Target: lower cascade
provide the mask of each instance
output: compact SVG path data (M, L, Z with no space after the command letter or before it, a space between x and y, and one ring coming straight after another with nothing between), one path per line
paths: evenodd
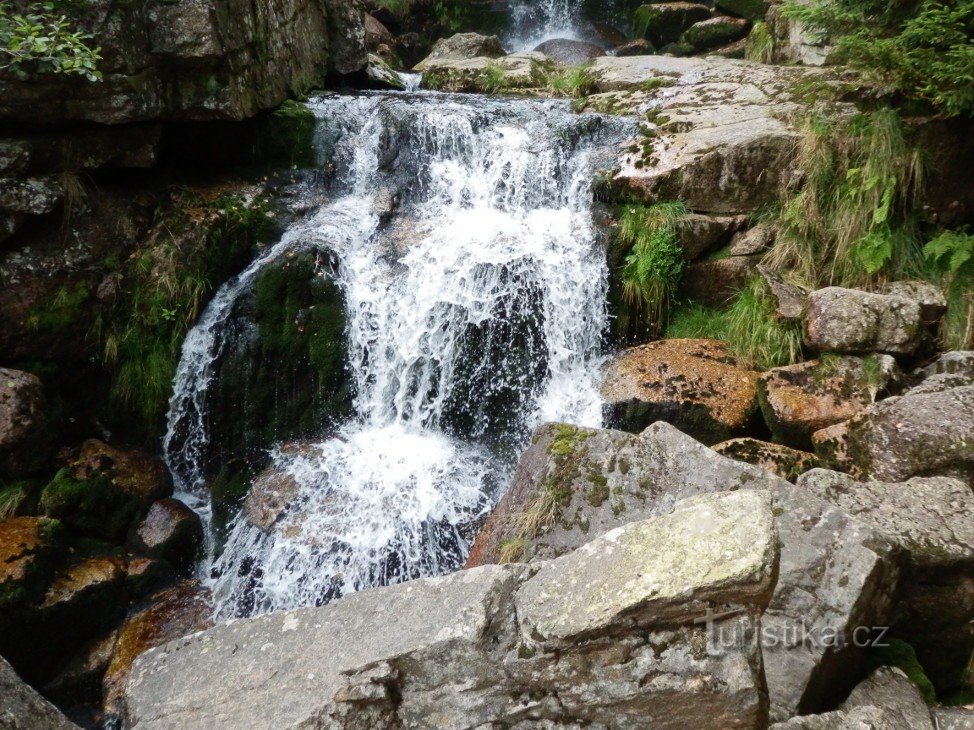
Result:
M606 326L607 264L593 221L591 184L604 150L611 150L624 131L620 122L593 115L575 115L562 102L493 100L424 94L371 93L357 96L324 96L309 103L317 119L316 143L323 173L306 185L301 207L308 210L277 243L219 291L184 344L171 404L164 450L178 490L207 511L207 463L213 445L207 399L219 376L218 362L228 347L239 303L265 268L310 251L322 264L317 275L334 279L346 301L348 372L353 392L352 415L312 442L280 444L271 450L272 471L289 486L287 504L270 524L256 525L243 511L230 523L224 546L212 546L210 579L219 617L244 616L321 603L354 590L452 571L464 563L473 533L493 504L532 428L545 420L600 426L602 405L595 385Z

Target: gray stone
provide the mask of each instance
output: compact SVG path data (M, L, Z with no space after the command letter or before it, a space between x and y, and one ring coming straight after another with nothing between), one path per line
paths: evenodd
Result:
M165 560L177 568L187 567L199 557L204 544L204 531L200 516L178 499L167 498L153 503L142 521L138 524L129 540L129 549L146 555L152 558Z
M489 84L493 71L498 72L502 78L502 84L505 89L525 89L534 88L544 84L543 72L546 67L552 66L554 62L539 53L523 52L497 58L480 57L464 60L435 60L423 65L424 87L451 92L497 92Z
M747 20L725 16L717 16L695 23L682 34L681 42L688 43L698 51L704 51L716 48L741 39L747 34L749 24Z
M771 248L774 244L776 236L774 228L768 224L760 223L735 235L729 247L729 253L733 256L747 256L761 253Z
M758 255L730 256L695 262L685 270L680 286L681 293L687 298L710 307L721 307L731 302L744 289L755 274L762 257Z
M974 613L974 522L969 518L974 510L974 493L965 482L941 477L913 478L901 483L870 481L859 483L844 474L818 469L799 477L798 486L808 494L826 500L897 545L904 553L906 560L895 631L913 645L927 674L941 691L951 691L970 682L969 667L974 656L974 629L969 620Z
M940 375L949 375L957 377L956 385L974 385L974 351L951 351L940 355L936 360L918 371L917 375L928 378Z
M576 66L606 55L604 49L597 45L583 41L563 39L551 39L537 46L533 50L562 65Z
M683 250L686 260L691 262L699 258L704 254L722 247L727 244L744 223L746 219L741 216L713 216L694 213L689 213L680 219L678 226L680 245Z
M28 178L24 179L10 178L0 179L0 211L16 214L41 215L53 211L60 203L64 195L63 189L56 179L50 178Z
M947 311L948 303L945 295L941 288L929 282L921 281L897 281L889 284L885 289L885 293L892 296L899 296L917 302L920 307L922 323L927 327L936 328Z
M834 467L860 478L890 481L902 481L917 475L938 475L955 476L969 481L974 479L974 386L951 387L949 382L931 388L929 381L899 396L888 398L873 405L847 422L816 433L813 437L816 453Z
M365 71L366 77L370 85L376 88L382 89L405 90L405 84L392 68L381 58L374 54L369 54L368 61Z
M766 17L769 29L774 39L773 62L781 64L801 64L807 66L821 66L830 65L836 62L835 48L821 32L792 17L788 17L783 11L784 3L776 2L770 5Z
M649 55L655 52L655 46L649 41L645 39L636 39L622 44L613 49L613 56L623 57Z
M0 656L0 727L4 730L71 730L78 727L71 722L56 708L20 679L13 668Z
M789 481L793 481L802 473L811 469L824 466L820 459L813 454L791 448L782 444L766 442L751 438L738 438L719 443L712 447L715 452L732 459L755 465Z
M23 475L36 468L46 455L46 450L35 441L41 437L44 421L43 414L45 401L42 382L35 375L14 369L0 368L0 471L5 471L12 476Z
M921 342L921 308L916 301L899 296L885 295L836 287L830 287L813 292L810 296L804 319L806 344L814 350L853 354L876 352L904 355L911 355Z
M764 281L775 303L775 315L780 321L793 322L800 320L804 312L809 294L808 290L789 281L784 276L762 264L757 266L757 271Z
M765 608L773 588L779 555L769 492L744 491L702 495L679 502L671 514L616 528L571 553L547 563L518 591L516 605L523 630L536 639L563 641L608 632L635 621L642 626L703 617L710 606Z
M935 730L974 730L974 709L953 707L933 707L930 712L935 723Z
M784 481L762 469L721 456L666 423L655 423L638 436L617 431L588 429L561 424L547 424L535 431L530 448L522 455L512 483L478 535L469 557L468 567L490 563L547 559L563 555L601 534L633 521L671 512L678 500L697 495L742 488L772 490L786 486Z
M682 33L696 23L710 18L711 12L709 8L704 5L678 0L674 2L655 3L642 6L640 9L646 21L645 38L658 47L677 41Z
M447 61L462 61L480 58L497 58L504 55L504 50L497 36L487 36L474 33L462 33L438 40L427 57L415 66L416 71L424 72Z
M828 709L836 697L849 690L863 661L862 649L855 644L864 627L888 625L900 573L897 547L881 533L860 522L836 506L811 494L801 486L788 485L776 493L774 507L781 546L779 577L770 605L762 618L763 654L773 720L783 721L800 712L815 712Z

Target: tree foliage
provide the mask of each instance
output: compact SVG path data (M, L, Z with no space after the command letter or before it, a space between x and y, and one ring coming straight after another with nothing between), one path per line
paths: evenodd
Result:
M20 78L35 74L67 74L80 76L94 82L102 79L96 65L101 59L99 48L91 45L92 36L75 30L64 11L63 4L51 0L43 3L30 3L24 12L17 12L6 2L0 2L0 73L8 73Z
M796 0L790 0L785 9L786 14L829 36L835 44L838 57L861 71L867 79L892 92L900 93L908 99L922 102L947 115L969 115L974 113L974 0L811 0L810 4Z

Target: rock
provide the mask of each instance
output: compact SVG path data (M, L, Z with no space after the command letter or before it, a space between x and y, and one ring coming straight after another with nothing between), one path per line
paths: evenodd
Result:
M300 493L300 486L295 478L287 472L272 466L260 474L254 481L245 498L243 510L248 522L268 533L285 513L287 508ZM289 446L287 450L291 453L296 453L295 449Z
M786 483L762 469L720 456L667 423L659 422L637 435L611 430L586 429L562 424L546 424L534 432L531 447L521 456L512 483L477 536L467 563L467 568L497 562L530 561L558 557L594 538L629 522L668 513L678 500L698 495L742 488L771 490L783 487Z
M892 481L903 481L916 475L938 475L955 476L969 481L974 479L974 440L970 437L974 430L974 386L953 387L933 392L923 392L923 384L915 389L872 405L867 410L844 423L816 433L812 436L816 453L828 463L859 478Z
M39 378L29 373L0 367L0 475L5 472L12 477L24 476L39 467L49 452L42 440L45 404L43 386Z
M883 355L861 358L850 356L834 356L773 369L763 374L758 381L758 398L763 416L776 440L786 444L806 449L812 448L812 435L817 431L847 420L864 411L882 394L886 393L901 380L901 372L892 357Z
M721 248L729 242L734 234L744 224L745 220L742 216L714 216L692 213L688 213L680 219L678 225L679 241L686 260L691 262L699 258L704 254L713 250Z
M129 616L121 627L103 681L103 694L106 713L120 715L124 713L123 697L133 664L138 657L149 649L209 627L212 623L208 593L193 581L184 581L154 595L146 608Z
M376 53L380 46L394 47L395 43L395 38L386 26L371 14L365 14L364 19L365 42L368 50L372 53Z
M61 202L64 196L64 190L55 178L28 178L24 179L8 178L0 178L0 211L16 214L39 215L52 212Z
M596 58L590 70L600 93L587 97L588 109L611 108L616 111L629 110L642 118L648 110L660 121L648 146L641 137L635 140L639 151L624 154L609 191L621 199L680 200L696 213L725 214L746 214L776 201L795 175L794 147L799 136L790 120L790 114L801 114L808 103L795 93L797 81L806 80L827 81L820 72L798 68L785 68L718 57L682 58L662 56Z
M813 454L798 450L776 443L770 443L751 438L737 438L720 443L712 447L715 452L732 459L755 465L793 483L801 473L825 466L824 462Z
M833 64L837 60L834 47L829 43L829 39L816 29L810 27L800 21L785 15L783 8L783 3L775 2L768 9L766 19L774 40L772 61L777 64L802 64L808 66L821 66Z
M760 223L735 235L728 250L731 256L748 256L762 253L770 249L774 244L776 237L776 233L773 227L767 224Z
M860 675L864 661L864 645L877 637L869 627L889 625L900 574L897 547L881 533L858 521L852 515L809 492L802 485L800 476L798 486L788 485L775 493L774 511L781 546L779 576L769 607L762 618L763 656L770 700L771 719L784 721L798 713L820 712L834 707L835 698L847 692Z
M500 76L499 81L503 89L528 89L544 85L545 81L544 75L546 67L551 67L554 62L539 53L515 53L494 59L484 57L455 61L447 60L430 62L424 66L423 85L427 88L451 92L496 93L494 73Z
M368 61L365 71L366 78L370 87L380 89L405 90L405 84L392 68L380 56L373 54L369 54Z
M106 635L91 642L80 650L44 689L46 695L52 697L62 705L69 705L87 701L93 698L100 698L102 678L111 658L118 636L117 630L113 630Z
M571 553L544 564L517 594L516 605L523 632L538 640L556 640L562 642L619 628L619 617L645 625L704 617L711 604L725 607L766 606L772 592L777 566L777 540L768 492L744 491L701 495L680 502L669 515L616 528Z
M716 0L715 5L717 9L745 19L754 21L763 20L771 4L766 0Z
M151 558L165 560L178 569L188 567L199 557L204 543L204 531L199 515L179 500L168 498L153 503L145 517L135 530L129 541L129 549L135 552L143 553Z
M562 65L575 66L606 55L605 50L599 46L583 41L560 39L552 39L540 44L533 50Z
M686 297L706 306L719 307L727 305L745 288L754 275L761 260L761 255L747 256L732 256L694 262L686 269L680 284L680 292Z
M775 315L780 321L789 322L797 322L802 318L807 302L809 291L804 288L786 280L783 276L761 263L757 268L758 273L765 283L775 303Z
M664 340L628 349L613 358L606 368L601 388L609 424L636 433L655 421L666 421L705 443L714 443L745 434L757 411L757 373L738 366L725 343L711 340Z
M713 49L741 39L748 33L749 25L747 20L725 16L717 16L694 23L682 34L681 41L689 44L699 51L703 51Z
M925 327L935 331L946 313L948 306L947 300L941 288L929 282L921 281L899 281L888 284L884 292L888 295L901 297L919 303L921 320Z
M584 31L589 32L596 42L607 48L612 48L621 46L629 41L628 35L615 26L605 22L594 21L589 24L583 24Z
M709 52L709 55L741 60L745 59L747 48L747 38L741 38L741 39L716 48Z
M158 588L163 584L172 582L174 575L172 566L168 563L150 558L138 557L133 557L126 563L126 588L130 595L141 598Z
M974 730L974 709L954 707L932 707L931 714L934 721L936 730Z
M145 505L172 495L172 487L164 465L160 460L141 451L119 448L95 439L89 439L82 444L77 456L71 461L70 467L72 476L79 481L106 474L117 489L135 498Z
M496 58L506 55L498 37L481 35L476 33L461 33L437 41L430 53L426 58L415 66L415 71L424 72L444 62L451 61L463 61L478 58Z
M974 629L969 620L974 613L974 523L969 519L974 507L974 493L968 485L958 480L940 477L910 479L905 482L856 481L848 475L820 469L803 474L797 483L806 493L827 501L882 535L903 550L906 560L895 632L908 640L914 647L921 664L938 689L947 692L970 685L969 667L974 656Z
M330 727L436 727L592 725L618 727L758 727L765 712L759 653L752 639L757 626L754 616L767 596L774 569L774 540L767 498L751 493L717 495L677 513L663 526L640 523L621 530L635 541L621 544L604 540L584 556L569 556L535 570L525 566L490 566L349 595L326 606L223 624L148 652L137 660L126 691L127 724L144 728L178 725L217 727L264 725L286 728L326 723ZM680 586L688 595L744 602L733 617L712 620L712 627L733 640L720 648L707 648L707 630L692 619L699 609L653 612L665 602L654 598L658 586L638 579L625 584L627 561L647 546L640 539L654 540L663 554L675 554L691 540L693 554L725 541L713 577L690 568L683 576L702 584ZM578 632L568 641L539 634L548 606L537 599L556 582L574 586L591 577L599 551L610 551L627 592L624 596L582 594L581 600L599 611L592 615L575 605ZM758 511L759 530L754 542L742 540L740 518L727 519L749 501ZM696 541L676 523L706 514L713 520ZM663 593L679 588L661 574ZM532 620L522 621L521 605ZM329 660L320 661L326 646Z
M72 27L92 35L104 58L98 65L104 79L96 84L65 75L31 76L23 80L6 76L0 83L0 120L7 123L66 125L80 121L115 125L157 119L242 119L278 105L293 94L302 93L329 73L348 74L362 69L366 62L364 14L359 4L336 0L309 3L297 0L269 4L243 0L230 0L222 5L211 0L180 0L170 3L119 4L105 0L91 0L80 8L67 10Z
M619 57L624 57L650 55L655 53L656 48L651 42L645 39L636 39L625 43L616 47L613 51L612 55Z
M68 720L62 713L19 678L13 668L0 656L0 726L6 730L68 730L77 729L76 725Z
M804 317L805 343L813 350L853 354L876 352L903 355L912 355L920 343L922 321L920 305L915 301L898 296L884 295L835 287L829 287L813 292L809 297L807 310Z
M849 697L838 710L820 715L807 715L772 725L773 730L844 730L854 728L869 728L873 730L934 730L930 712L917 689L900 670L892 667L881 667L855 688Z
M951 351L940 355L937 359L914 374L922 378L929 378L946 375L951 377L952 388L961 385L974 385L974 351Z
M53 569L63 547L63 530L58 521L34 517L16 517L0 521L0 624L5 612L40 599L44 594L53 577Z
M682 33L696 23L711 18L711 10L704 5L679 0L675 2L667 2L644 5L638 10L640 21L645 27L644 37L658 47L675 42L679 39Z
M62 613L70 616L73 622L82 622L80 616L88 614L97 619L117 600L125 573L118 558L95 556L72 563L59 572L45 594L40 606L41 610Z

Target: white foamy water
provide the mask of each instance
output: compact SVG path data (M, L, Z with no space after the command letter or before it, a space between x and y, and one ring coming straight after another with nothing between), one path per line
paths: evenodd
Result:
M511 5L509 46L518 51L532 50L542 42L553 39L580 40L581 9L579 0L512 0Z
M615 138L609 121L574 115L562 103L400 94L372 94L354 97L328 96L312 103L338 179L329 200L289 230L281 242L221 289L185 342L171 406L165 454L179 489L205 504L208 444L206 397L223 344L220 337L235 302L265 265L296 249L325 250L338 261L337 278L347 302L350 373L355 386L354 417L326 441L273 450L272 463L294 488L288 507L269 531L258 529L243 514L234 521L222 553L214 557L211 582L220 616L246 615L321 603L353 590L451 571L463 564L477 523L487 513L531 427L547 419L599 426L602 412L596 381L606 320L607 268L591 222L593 153Z

